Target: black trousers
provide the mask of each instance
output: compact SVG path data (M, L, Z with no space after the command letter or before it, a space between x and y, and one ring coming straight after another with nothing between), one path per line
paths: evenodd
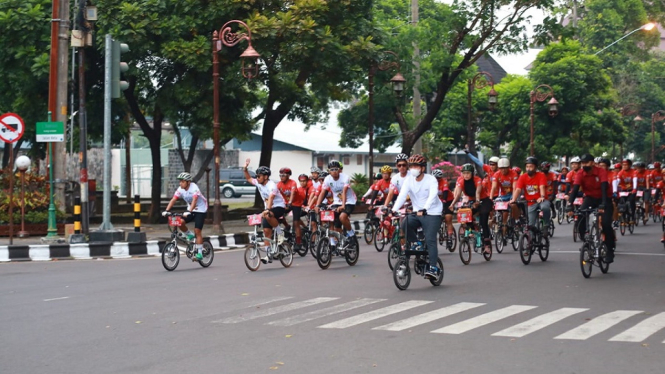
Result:
M602 231L605 237L605 241L604 242L610 252L614 251L616 242L615 239L615 234L612 226L613 218L613 206L609 197L604 208L604 212L602 215ZM597 208L602 203L602 199L593 198L589 197L585 197L582 206L581 204L581 209L592 208ZM585 215L580 215L578 223L580 232L583 238L586 233L586 219Z

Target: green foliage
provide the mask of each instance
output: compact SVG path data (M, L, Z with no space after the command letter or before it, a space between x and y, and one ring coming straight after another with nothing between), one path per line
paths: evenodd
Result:
M49 190L48 182L45 177L30 173L25 173L25 195L23 201L21 198L21 186L18 172L15 176L13 195L13 202L14 206L13 215L15 224L20 222L21 207L25 204L25 219L27 223L48 223L49 194ZM9 213L10 197L9 190L10 183L9 179L10 171L8 167L0 171L0 224L4 224L9 222ZM65 214L56 208L56 220L61 221L65 218Z
M358 198L362 197L365 194L369 187L369 178L365 174L359 173L354 173L351 177L351 187Z

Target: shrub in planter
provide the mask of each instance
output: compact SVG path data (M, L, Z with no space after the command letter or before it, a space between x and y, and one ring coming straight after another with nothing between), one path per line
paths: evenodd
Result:
M25 223L48 223L48 216L49 198L48 191L49 187L46 177L30 173L25 173L25 193L23 201L21 198L21 184L18 172L15 176L13 199L14 203L13 218L15 223L20 222L21 216L21 208L24 203L25 207ZM10 201L9 186L9 173L11 172L9 168L5 168L4 170L0 170L0 224L7 224L9 221L9 205ZM56 222L62 222L65 218L65 214L56 208Z

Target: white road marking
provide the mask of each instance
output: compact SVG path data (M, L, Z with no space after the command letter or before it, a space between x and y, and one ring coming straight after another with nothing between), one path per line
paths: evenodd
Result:
M432 333L459 334L464 333L473 329L492 323L516 314L536 308L536 306L520 305L514 305L507 307L490 312L467 320L432 331Z
M325 317L369 305L386 300L387 299L373 299L363 298L361 299L314 311L299 315L288 317L284 319L269 322L268 325L283 326L290 326L316 319Z
M437 320L455 314L481 306L486 305L483 303L475 303L463 302L418 315L405 319L381 326L373 328L375 330L400 331Z
M637 324L631 328L609 339L609 341L632 342L640 342L662 329L665 328L665 311L648 318Z
M60 297L58 298L44 299L43 301L45 302L52 301L68 299L71 297Z
M582 325L560 335L553 339L584 340L585 340L604 331L621 322L622 321L642 312L643 311L623 310L618 310L597 317L589 321Z
M412 300L409 301L393 305L355 316L340 320L335 322L320 326L318 328L336 328L341 329L354 326L390 315L394 314L427 304L432 303L432 301Z
M495 333L491 336L522 337L551 325L570 316L589 310L588 308L562 308L557 310L544 314L524 322Z
M319 297L321 298L316 298L271 308L259 311L251 312L240 316L227 318L217 321L213 321L213 323L237 323L251 320L293 310L303 308L338 299L337 297Z

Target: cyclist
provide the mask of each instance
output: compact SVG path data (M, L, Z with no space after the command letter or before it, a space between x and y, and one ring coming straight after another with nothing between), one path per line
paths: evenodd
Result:
M494 156L490 157L487 165L481 163L480 160L471 153L470 153L468 149L465 149L465 152L473 163L476 165L479 170L483 170L484 174L483 179L483 187L487 192L491 191L492 187L492 177L498 170L498 165L499 157ZM490 195L491 198L495 198L497 195ZM498 191L495 192L498 193Z
M308 195L313 187L309 186L310 182L309 177L305 174L300 174L298 177L298 183L292 203L293 224L294 224L296 231L296 240L295 249L300 250L302 246L302 228L304 224L301 219L303 215L303 206L307 200Z
M513 192L518 179L518 175L514 171L509 168L510 164L508 158L501 158L498 162L499 171L494 174L492 178L491 196L498 196L493 200L497 201L504 202L510 201ZM518 209L515 205L511 205L512 216L514 220L519 218L519 213ZM503 222L507 224L509 223L508 216L508 211L503 211ZM504 225L504 235L506 228Z
M569 172L569 168L568 167L564 165L561 169L558 179L558 192L561 193L565 194L566 193L567 185L567 181L566 177ZM561 202L562 206L562 208L565 212L566 205L567 203L567 199L563 198Z
M443 213L446 225L446 229L449 237L454 235L453 218L453 213L451 209L451 203L453 199L453 194L450 190L448 181L445 178L443 173L440 169L436 169L432 171L432 175L437 179L438 185L438 194L439 198L443 204Z
M551 163L546 161L543 161L540 166L541 171L545 174L546 179L547 183L546 188L546 199L549 200L552 213L552 217L556 217L557 212L555 207L554 200L556 197L556 193L558 186L557 176L555 172L550 171Z
M464 164L461 169L462 176L458 178L455 189L453 202L450 204L454 207L463 193L470 202L474 202L472 211L474 215L479 213L480 223L482 229L482 233L484 241L484 251L491 254L491 244L489 222L489 216L493 207L492 202L489 197L489 191L484 190L481 178L474 175L474 166L470 164Z
M518 178L522 173L522 172L521 168L520 168L516 166L511 169L518 175Z
M594 159L592 155L586 154L581 159L582 169L576 176L576 178L573 182L573 188L569 197L571 203L577 195L578 190L583 187L585 192L585 197L580 209L593 208L597 208L602 215L602 231L604 235L604 241L608 250L604 261L609 264L613 262L615 245L614 231L612 227L613 208L612 204L609 204L612 193L607 177L607 171L603 168L594 165ZM586 230L586 219L585 215L580 215L579 222L579 226L580 234L584 237ZM568 214L572 216L572 206L569 204ZM606 160L609 166L609 160Z
M633 192L635 195L637 191L642 191L643 194L642 199L644 203L645 209L645 215L648 217L650 210L650 193L648 193L650 185L649 184L649 177L650 173L646 170L646 166L644 162L636 162L635 165L636 169L634 172L634 179L636 182L636 187ZM637 198L634 200L637 201Z
M282 195L286 204L286 209L285 213L288 214L292 209L292 204L295 197L296 196L297 184L294 180L290 179L292 173L291 169L287 167L284 167L279 170L279 174L280 180L277 184L277 188ZM286 235L290 234L292 227L295 227L296 232L296 236L300 236L299 235L300 228L295 223L296 216L294 214L291 222L295 224L291 227L286 220L286 217L284 217L285 227Z
M538 160L535 157L531 156L526 159L525 165L526 173L519 178L516 184L516 188L510 201L511 204L514 204L523 192L527 203L528 223L531 226L536 226L538 218L537 210L540 209L543 214L544 224L542 228L542 233L547 233L550 223L551 212L550 203L546 198L546 186L547 182L544 173L537 171Z
M634 171L632 168L632 160L627 158L622 161L621 166L622 169L618 172L614 181L613 182L613 191L618 193L619 192L628 192L632 191L637 188L636 180L634 177ZM630 194L627 199L631 209L632 213L629 218L630 219L630 223L634 223L635 201L635 196L632 194Z
M657 187L662 180L663 182L663 176L660 162L654 162L654 168L651 172L649 179L649 185L652 190L655 189L656 192L652 194L651 198L654 205L659 203L660 199L662 195L659 188Z
M310 172L311 177L310 180L311 180L310 185L314 187L318 187L319 183L320 185L319 178L321 171L318 167L311 167Z
M342 173L343 166L341 162L336 160L331 160L328 165L328 170L330 174L325 179L322 186L322 192L328 191L332 192L334 201L332 207L335 212L335 217L334 226L340 233L342 226L346 229L348 238L355 238L355 233L351 226L350 218L355 206L357 198L350 186L350 179L347 174ZM316 208L318 213L318 207L323 200L325 194L321 193L317 200ZM330 236L331 244L333 247L337 244L334 236Z
M396 167L399 172L392 176L391 181L391 186L385 201L383 205L387 207L389 203L394 201L400 191L401 186L406 178L408 174L408 160L409 156L403 153L401 153L396 156Z
M577 157L573 157L570 161L571 169L568 173L566 177L566 194L568 194L572 188L572 183L573 183L575 179L575 175L576 175L580 168L580 158L576 156ZM579 194L580 195L576 197L582 197L583 195L583 190L580 190Z
M193 234L184 224L180 226L180 231L184 233L189 241L195 238L195 248L197 252L196 256L191 258L194 261L199 261L203 259L202 253L203 247L203 240L202 231L208 207L207 201L197 185L192 181L192 177L190 173L184 172L178 175L179 185L173 196L162 215L166 216L175 203L181 198L188 204L187 211L183 213L184 222L188 223L194 221L195 228Z
M271 238L273 234L273 229L277 228L279 234L280 229L278 228L279 220L283 220L285 212L286 206L285 200L274 182L270 180L271 170L265 166L260 166L256 171L256 178L252 178L248 171L248 167L250 163L249 157L243 169L246 180L251 184L257 187L258 192L264 201L265 209L262 213L262 226L265 239ZM266 250L266 255L261 260L264 264L272 261L267 254L271 249L269 241L265 240Z
M369 187L366 193L362 196L361 200L364 201L374 200L375 199L370 199L374 192L374 186L378 184L382 179L382 172L381 174L380 172L375 175L374 179L374 183L370 186ZM381 198L385 195L383 195L379 193L377 197Z
M443 206L438 196L438 183L435 177L425 173L427 163L425 158L421 155L415 154L408 159L409 170L410 176L406 179L401 187L399 194L394 206L394 210L398 210L403 206L408 195L410 199L414 210L417 211L417 215L406 220L407 224L406 230L408 241L412 243L417 242L416 229L422 226L428 250L429 260L425 276L431 279L437 279L441 274L442 270L436 266L438 258L437 236L439 227L441 226L441 215L443 210Z
M372 201L372 206L378 206L383 205L385 197L387 197L390 187L391 183L392 169L389 165L384 165L380 170L381 173L376 176L379 177L376 182L372 185L371 190L372 192L369 197Z

